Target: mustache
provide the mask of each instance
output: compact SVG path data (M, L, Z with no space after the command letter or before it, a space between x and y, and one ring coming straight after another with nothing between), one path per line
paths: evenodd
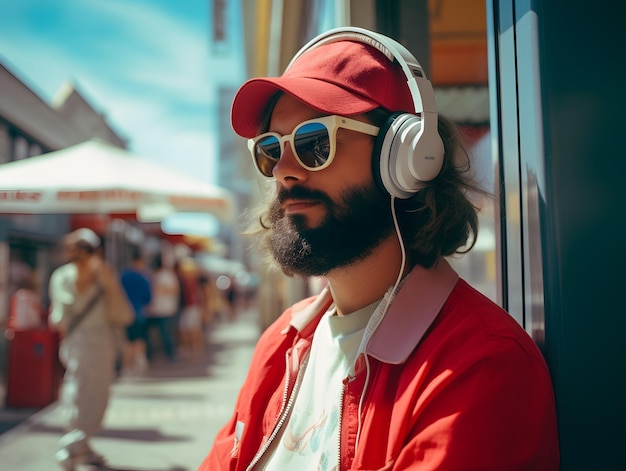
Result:
M327 204L332 204L333 202L327 194L319 190L315 190L300 186L296 186L289 188L281 188L278 193L275 201L279 204L283 204L286 200L291 199L319 200Z
M289 188L281 188L271 203L268 209L268 219L271 224L274 224L283 218L283 212L281 208L282 205L287 199L296 200L300 199L305 200L314 200L319 201L327 207L325 208L332 208L334 203L330 197L325 193L319 190L310 189L300 186L296 186Z

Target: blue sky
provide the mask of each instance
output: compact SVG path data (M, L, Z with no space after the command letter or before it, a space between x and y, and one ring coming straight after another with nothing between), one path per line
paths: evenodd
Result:
M210 44L211 2L207 0L19 0L3 2L0 14L0 61L12 72L49 103L63 83L70 79L96 110L104 115L115 130L129 141L131 151L212 183L216 183L214 165L216 152L217 85L222 83L239 85L244 79L237 11L229 11L229 30L233 33L228 54L214 55Z

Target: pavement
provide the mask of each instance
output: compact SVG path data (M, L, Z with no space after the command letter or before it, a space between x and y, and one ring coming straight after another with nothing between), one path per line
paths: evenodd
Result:
M98 468L80 467L80 471L91 469L118 471L195 471L208 452L216 433L231 415L238 390L245 377L254 346L259 336L259 331L256 311L252 309L240 313L232 320L216 320L207 333L207 352L199 358L179 360L173 363L159 358L152 362L149 370L140 376L119 378L112 387L111 399L106 413L102 432L92 440L93 448L107 457L107 466ZM20 424L0 434L0 466L1 470L34 471L61 470L54 457L67 420L66 412L60 403L54 403L41 410L16 412Z

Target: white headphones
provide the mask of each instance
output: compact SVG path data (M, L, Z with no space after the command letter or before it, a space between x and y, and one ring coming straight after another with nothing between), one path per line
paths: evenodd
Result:
M440 171L443 163L444 147L437 128L438 114L432 84L426 77L421 65L405 47L388 37L362 28L350 27L343 27L330 30L314 38L299 50L290 62L287 69L304 53L316 47L333 42L349 40L363 43L374 47L384 54L394 65L399 65L407 78L407 82L414 104L415 114L403 112L394 113L381 129L374 147L374 153L372 165L375 177L389 194L400 199L406 199L425 187L425 183L435 178Z

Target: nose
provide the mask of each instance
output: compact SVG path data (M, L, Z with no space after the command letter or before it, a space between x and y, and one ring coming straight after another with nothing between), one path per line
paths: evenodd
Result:
M302 182L308 178L308 171L300 165L293 152L290 143L286 141L283 153L273 169L273 175L276 180L286 186L292 185L298 182Z

